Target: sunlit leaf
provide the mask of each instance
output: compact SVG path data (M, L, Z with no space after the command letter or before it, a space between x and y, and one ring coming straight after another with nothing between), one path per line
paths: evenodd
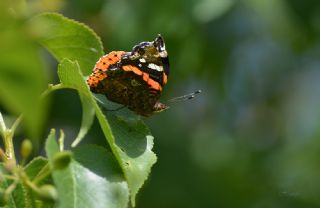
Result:
M74 161L73 159L67 168L60 170L54 170L52 174L54 182L57 188L59 196L59 202L58 207L64 208L64 207L68 208L72 207L77 208L85 207L98 208L102 206L105 207L116 208L127 207L128 201L128 189L126 181L122 177L117 164L113 162L112 155L108 153L102 148L90 146L92 147L82 147L82 149L76 152ZM52 130L46 143L46 150L49 160L52 166L52 160L54 156L59 150L59 149L56 139L55 131ZM101 162L94 164L95 168L92 167L92 163L93 155L97 157ZM110 168L108 174L103 171L107 164L109 168ZM115 167L109 167L111 165Z
M72 72L75 68L79 69L79 65L75 62L73 63L69 61L65 60L60 64L59 63L58 72L59 76L62 84L66 87L77 89L79 94L82 105L82 121L80 130L77 137L74 141L72 145L72 146L76 146L83 138L90 128L93 122L95 111L92 104L92 101L90 93L88 91L88 87L84 81L82 75L77 72L75 73L73 77Z
M60 61L65 58L72 60L76 60L84 74L89 74L93 68L94 64L103 54L103 49L102 44L98 36L89 28L85 25L76 21L67 18L57 13L44 13L33 18L30 22L30 28L37 39L43 46L47 48L50 53ZM83 110L81 127L77 137L72 145L75 146L82 140L91 126L93 121L94 110L86 97L82 92L86 92L82 89L79 93ZM75 88L87 86L82 85L82 76L81 81L73 79L71 76L69 80L64 80L63 84L67 87ZM79 77L75 78L79 80Z
M128 183L131 193L131 200L134 205L136 195L143 184L145 180L147 180L149 174L152 166L157 161L156 155L152 152L153 144L153 139L154 139L146 125L142 122L140 118L127 110L124 110L120 112L108 113L103 117L101 110L97 109L97 114L100 124L102 128L106 128L107 123L105 117L106 117L111 127L114 139L115 144L118 152L121 159L122 166L126 175Z
M31 27L33 33L39 42L59 61L65 58L72 60L77 60L80 66L81 70L83 74L87 75L91 72L93 67L95 63L103 54L103 47L99 37L90 28L83 24L65 17L57 13L43 13L33 18L30 22Z
M152 152L153 142L153 138L147 128L141 120L131 114L108 115L108 119L110 119L110 124L103 113L100 107L99 107L82 77L79 67L76 62L65 60L60 64L59 71L59 76L62 83L66 83L68 87L74 88L85 97L86 101L95 109L95 112L103 132L109 144L114 155L123 171L129 187L131 196L131 201L134 206L135 202L135 197L141 187L148 176L152 166L156 161L156 155Z

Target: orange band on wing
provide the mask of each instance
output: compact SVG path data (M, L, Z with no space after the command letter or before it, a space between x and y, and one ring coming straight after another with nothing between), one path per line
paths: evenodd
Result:
M136 74L141 76L142 75L143 80L148 83L149 86L150 84L150 87L156 90L161 90L161 87L159 83L150 78L148 73L145 73L143 72L138 68L134 66L128 65L124 66L121 68L125 71L131 71L135 73Z
M162 89L159 83L150 78L149 78L147 82L151 87L152 88L156 90L161 90Z
M145 73L143 73L143 80L147 82L148 82L149 78L149 74Z
M140 76L144 73L138 68L134 66L128 65L127 65L122 67L124 71L131 71Z

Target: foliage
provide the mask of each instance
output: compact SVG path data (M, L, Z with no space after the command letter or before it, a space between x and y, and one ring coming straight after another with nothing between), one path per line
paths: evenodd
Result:
M51 130L46 143L45 148L48 159L44 158L34 158L28 164L24 164L31 153L31 143L27 140L21 144L21 165L17 164L12 143L17 124L8 129L1 114L1 132L5 145L5 151L1 156L3 161L2 168L1 198L8 207L101 207L102 203L106 207L128 207L130 198L131 206L135 207L135 199L138 191L148 177L151 167L156 161L156 155L152 152L153 138L148 129L139 117L125 110L106 114L97 103L97 99L91 93L86 83L83 74L89 74L95 63L104 53L102 44L99 37L88 27L83 24L65 17L57 13L43 13L34 16L15 18L10 14L6 14L13 28L4 28L0 34L3 38L9 33L15 34L5 45L10 53L0 56L4 70L0 70L2 82L1 81L0 94L5 99L1 100L7 111L15 114L19 113L23 114L22 120L31 133L28 136L38 143L41 131L37 130L44 117L39 115L38 111L46 111L44 104L53 91L68 89L76 90L82 103L82 122L78 135L74 140L71 151L64 151L64 131L60 132L59 145L54 128ZM39 55L37 53L38 49L35 43L39 43L53 55L59 62L57 73L61 82L55 85L49 84L46 91L43 86L44 78ZM86 135L93 123L96 116L109 146L86 146L76 147ZM28 37L21 37L21 30L29 31ZM21 55L23 63L19 63L13 60ZM14 51L19 45L23 49L18 52ZM22 83L16 82L19 77ZM38 126L28 125L30 122ZM6 87L11 87L7 92ZM67 96L64 102L68 102Z
M204 92L195 99L187 102L171 104L169 110L145 120L156 139L154 149L159 159L147 181L136 197L137 207L146 208L180 207L187 208L199 207L242 208L270 207L293 208L319 207L320 173L318 162L319 153L320 105L319 59L320 41L319 17L320 1L316 0L303 1L297 0L165 0L159 1L141 0L137 1L123 0L27 0L1 0L0 5L0 109L8 128L23 111L24 116L13 137L18 161L25 166L27 175L39 172L48 160L39 157L30 163L19 155L18 146L26 137L33 141L33 155L44 154L43 144L52 127L58 133L61 128L66 135L64 144L58 141L60 147L65 146L63 154L70 155L66 160L75 161L96 175L105 177L107 182L120 182L136 175L125 175L112 149L123 148L134 160L144 148L151 138L147 129L141 125L139 132L131 132L140 121L134 122L136 117L129 112L105 113L104 109L116 109L105 98L96 96L102 111L110 126L117 148L110 147L96 114L96 109L88 108L91 102L83 103L81 96L85 96L75 87L58 90L59 85L47 91L47 83L60 84L57 62L52 56L64 62L60 67L80 68L81 73L87 77L103 45L106 52L117 50L129 51L138 42L152 40L159 32L164 37L170 60L170 76L161 99L165 100L200 89ZM83 30L83 34L96 43L79 42L78 37L62 40L46 39L45 26L31 25L32 20L41 13L55 11L67 17L66 25L77 23L75 28L82 28L83 24L74 22L73 19L86 24L100 36L100 41ZM95 50L74 50L70 48L62 53L52 54L49 48L55 41L59 44L66 40L73 44L91 44ZM77 157L78 151L87 151L86 143L98 145L102 155L110 154L101 163L91 154L86 157ZM16 193L33 194L34 190L26 191L26 186L16 185ZM37 185L53 184L53 178L49 175ZM78 60L67 51L93 58ZM130 185L136 189L149 170L140 175L140 183ZM65 27L56 27L53 32L64 34ZM107 174L121 173L115 180L109 179ZM64 21L64 16L56 15L51 20ZM69 148L78 137L79 147ZM13 180L5 181L0 187L8 187ZM113 129L120 125L125 130L118 132ZM117 139L118 135L126 137L130 133L130 139ZM45 91L44 95L38 104L36 98ZM19 200L20 206L33 202ZM9 194L8 205L14 196ZM92 121L86 114L94 114ZM124 145L135 150L126 151ZM100 165L109 162L116 165Z

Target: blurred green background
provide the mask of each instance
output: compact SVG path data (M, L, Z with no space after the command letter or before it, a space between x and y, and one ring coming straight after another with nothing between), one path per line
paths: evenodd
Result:
M186 208L203 207L291 208L320 207L320 28L320 1L316 0L167 0L158 1L138 0L69 0L29 0L29 13L53 10L84 23L92 27L102 39L106 53L115 50L131 50L132 46L142 41L153 40L159 32L165 39L170 59L171 67L169 81L164 91L162 101L200 89L204 92L189 102L172 104L169 110L144 120L149 126L155 138L154 150L159 158L152 170L150 177L138 195L137 207L144 208L182 207ZM64 129L68 138L74 138L78 131L81 119L81 105L76 93L72 90L55 92L49 103L43 135L52 127ZM57 63L42 49L39 53L43 59L42 73L50 83L57 83L56 68ZM96 121L85 141L106 144ZM1 110L10 111L10 106L0 99ZM0 83L0 93L5 94L5 85ZM2 64L6 58L3 53L0 57Z

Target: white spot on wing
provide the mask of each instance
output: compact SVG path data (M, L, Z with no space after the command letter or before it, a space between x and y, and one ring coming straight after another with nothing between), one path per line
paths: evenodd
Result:
M142 63L146 63L146 60L144 58L140 58L139 61Z
M159 72L163 71L163 67L161 67L153 63L149 63L148 66L148 68L158 71L161 71Z
M167 57L167 53L164 49L164 51L162 51L158 54L160 54L160 57L164 58Z
M165 45L164 43L162 47L160 47L160 49L161 51L165 51L166 49L165 50Z

